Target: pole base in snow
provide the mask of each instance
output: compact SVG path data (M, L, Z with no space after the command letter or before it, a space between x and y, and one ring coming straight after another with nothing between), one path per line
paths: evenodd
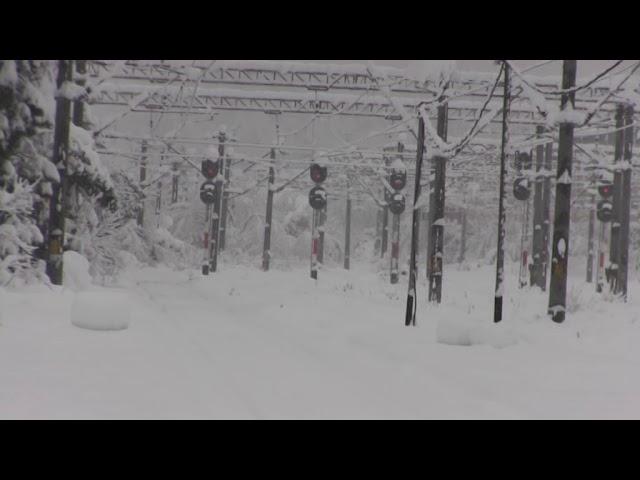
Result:
M415 327L415 318L413 314L413 306L414 298L411 294L407 298L406 316L405 319L405 326L409 326L414 325Z
M556 323L563 323L565 319L565 312L562 310L549 310L548 313L551 317L552 320Z
M209 265L207 264L203 265L202 266L202 274L206 276L209 274Z
M495 297L494 306L494 323L499 323L502 319L502 297Z

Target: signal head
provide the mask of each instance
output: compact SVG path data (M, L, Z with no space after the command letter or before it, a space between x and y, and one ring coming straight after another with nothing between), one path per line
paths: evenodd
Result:
M326 199L326 192L323 187L318 185L313 187L309 193L309 203L311 207L315 210L323 209L327 202Z
M598 187L598 192L602 198L609 198L613 193L613 185L611 182L607 181L600 181L600 183Z
M201 168L202 173L207 179L211 179L215 178L218 174L219 169L219 165L218 161L214 161L209 159L202 161Z
M513 192L514 196L517 200L524 201L528 199L530 195L529 183L528 179L524 177L520 177L515 180L513 188Z
M310 167L310 177L314 183L319 184L325 181L327 177L327 166L322 166L316 163L312 163Z

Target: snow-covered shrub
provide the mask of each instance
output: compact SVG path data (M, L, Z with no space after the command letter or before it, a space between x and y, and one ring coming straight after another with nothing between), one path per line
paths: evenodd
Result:
M74 298L71 309L71 323L78 327L93 330L122 330L128 328L131 316L130 309L130 301L126 293L101 291L83 291L77 293Z
M66 251L63 255L64 268L63 269L63 283L64 287L76 291L80 291L88 289L91 284L91 276L89 273L89 263L86 258L74 251Z
M0 285L6 285L17 282L28 283L35 280L43 280L41 264L33 257L34 245L43 241L42 234L35 224L31 216L33 209L33 200L32 187L25 181L17 181L13 185L11 191L5 190L0 190Z
M47 158L51 145L51 134L45 129L52 126L54 101L51 65L48 61L0 60L0 279L0 283L44 280L41 264L34 257L36 246L44 241L43 232L37 227L48 210L47 196L51 194L50 184L60 180L56 168Z

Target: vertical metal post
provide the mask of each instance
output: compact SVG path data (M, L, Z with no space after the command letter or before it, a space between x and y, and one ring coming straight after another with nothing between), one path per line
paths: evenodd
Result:
M405 318L405 326L415 325L416 301L417 258L417 251L419 247L419 217L420 211L416 207L420 198L421 192L422 169L424 154L424 119L419 115L418 122L418 127L417 150L414 191L414 198L412 212L412 231L409 270L408 291Z
M494 322L498 324L502 319L503 296L504 282L504 248L505 226L506 217L504 205L506 170L506 150L508 139L508 120L510 100L510 88L509 67L507 62L503 62L504 78L503 110L502 115L502 134L501 145L499 191L498 234L496 260L496 277L494 301Z
M446 163L446 157L440 156L433 156L434 171L433 192L433 202L430 206L431 213L430 234L430 249L429 256L430 260L429 283L429 290L428 297L430 302L440 303L442 296L444 225L445 207ZM437 121L437 133L445 142L447 137L448 104L438 106Z
M554 220L554 226L552 248L551 278L550 282L548 312L554 322L559 323L563 322L565 318L568 268L570 221L574 125L571 121L561 122L559 128L559 137ZM577 60L563 60L562 90L570 90L575 87L577 64ZM561 98L561 112L575 108L575 92L563 94Z
M141 145L141 149L142 155L140 159L139 180L139 187L142 193L142 197L138 208L137 223L138 227L143 227L144 221L145 202L145 197L143 185L146 180L146 175L147 159L146 155L147 147L147 143L144 139Z
M382 236L380 257L383 258L387 251L388 245L388 237L389 209L386 205L382 210ZM384 188L383 191L383 198L387 198L386 192Z
M204 250L203 252L202 275L208 275L210 267L211 261L211 251L209 247L210 236L211 234L212 208L212 204L206 204L205 217L205 227L203 239L203 246Z
M553 147L553 143L549 142L545 147L545 177L543 183L543 218L542 227L543 231L542 240L542 257L539 284L542 291L546 291L548 267L549 263L550 226L551 216L551 178L549 177L552 167Z
M79 99L74 100L73 107L73 124L79 127L84 128L84 100L81 98L77 98ZM77 75L75 82L78 86L83 87L86 85L86 60L75 60L75 68Z
M46 273L53 285L63 285L63 251L65 236L65 218L64 199L66 198L67 184L66 174L69 143L71 116L71 101L63 96L60 92L65 82L72 81L72 60L58 60L58 68L55 121L54 132L53 162L58 171L60 182L52 184L52 193L50 201L49 218L48 258L46 268Z
M528 240L529 210L530 210L529 199L528 199L523 202L523 217L521 237L521 257L519 273L519 288L524 288L527 284L528 250L527 252Z
M466 249L467 225L467 210L465 205L462 210L460 217L461 229L461 235L460 248L458 260L458 263L461 264L465 261Z
M619 292L618 283L618 271L620 264L620 230L622 217L623 201L623 174L622 170L618 164L622 162L624 143L624 106L618 103L616 111L616 126L615 139L614 162L613 201L610 241L610 245L609 268L612 273L609 277L610 289L612 293L616 294Z
M219 173L215 180L216 186L215 200L213 206L210 239L209 237L210 251L211 272L217 272L218 253L220 249L219 245L220 239L220 224L222 197L224 188L222 176L226 167L225 163L225 145L226 135L224 131L218 132L218 149L219 159L218 157Z
M544 291L544 285L542 281L542 266L544 254L544 250L543 246L544 224L543 186L545 177L542 175L545 145L541 144L536 146L535 152L536 168L536 176L535 181L533 207L534 205L533 220L532 249L532 267L530 279L530 285L538 287ZM538 139L541 139L545 129L541 126L536 126L536 132Z
M317 259L318 247L318 243L319 239L317 226L318 220L319 211L313 208L312 219L311 246L310 274L311 278L317 280L317 269L318 263Z
M382 208L378 208L376 211L376 237L374 247L374 254L382 256Z
M392 214L391 248L390 263L390 283L394 284L398 283L398 273L400 238L400 214Z
M229 194L228 190L230 181L230 173L231 161L230 157L225 159L224 174L224 187L222 196L221 217L220 234L219 247L221 252L225 249L226 241L226 229L228 212L229 206Z
M271 254L270 250L271 236L272 211L273 207L274 186L275 178L275 172L273 164L276 157L275 148L272 148L270 154L272 163L269 168L268 187L266 211L264 231L263 256L262 268L264 272L269 270Z
M600 294L603 290L605 282L605 275L604 271L605 265L605 232L606 234L605 226L605 222L600 222L600 228L598 244L598 253L596 267L596 292Z
M171 203L174 204L178 202L178 165L175 161L172 167L173 171L172 178L172 184Z
M350 261L351 239L351 213L352 203L350 191L350 184L347 178L346 201L345 228L345 235L344 258L344 268L348 271L350 268Z
M159 229L160 225L160 220L162 201L162 180L158 180L157 185L157 190L155 210L156 221L156 225Z
M596 209L596 196L593 194L591 199L592 203L589 213L588 236L587 256L586 279L587 284L593 282L594 250L595 219Z
M319 263L323 264L324 262L325 226L327 218L327 201L324 207L319 211L318 218L318 251L317 258Z
M630 224L631 190L632 152L634 138L634 132L633 121L634 109L633 105L627 105L624 114L624 121L625 125L623 154L624 168L622 174L622 205L620 218L621 222L620 231L620 248L619 252L620 262L620 266L618 270L618 291L622 296L625 302L627 301L628 283L628 263Z

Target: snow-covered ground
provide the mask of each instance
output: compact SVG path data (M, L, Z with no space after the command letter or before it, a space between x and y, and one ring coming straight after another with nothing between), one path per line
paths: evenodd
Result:
M367 270L344 271L338 268L321 271L318 283L309 279L307 269L264 272L244 267L228 267L206 278L195 272L148 269L130 271L122 280L112 311L119 316L128 297L131 324L127 330L97 331L74 327L70 319L74 297L84 293L40 287L0 292L0 418L640 418L640 311L636 299L640 284L632 283L628 305L602 300L579 278L571 278L570 312L564 325L553 324L545 314L548 296L528 289L517 290L514 276L507 277L504 323L492 325L494 269L488 267L466 272L447 267L442 306L426 306L424 282L420 285L417 328L404 327L406 277L399 286L388 285L388 279ZM92 286L92 292L112 293L113 289ZM438 342L469 343L466 347Z

